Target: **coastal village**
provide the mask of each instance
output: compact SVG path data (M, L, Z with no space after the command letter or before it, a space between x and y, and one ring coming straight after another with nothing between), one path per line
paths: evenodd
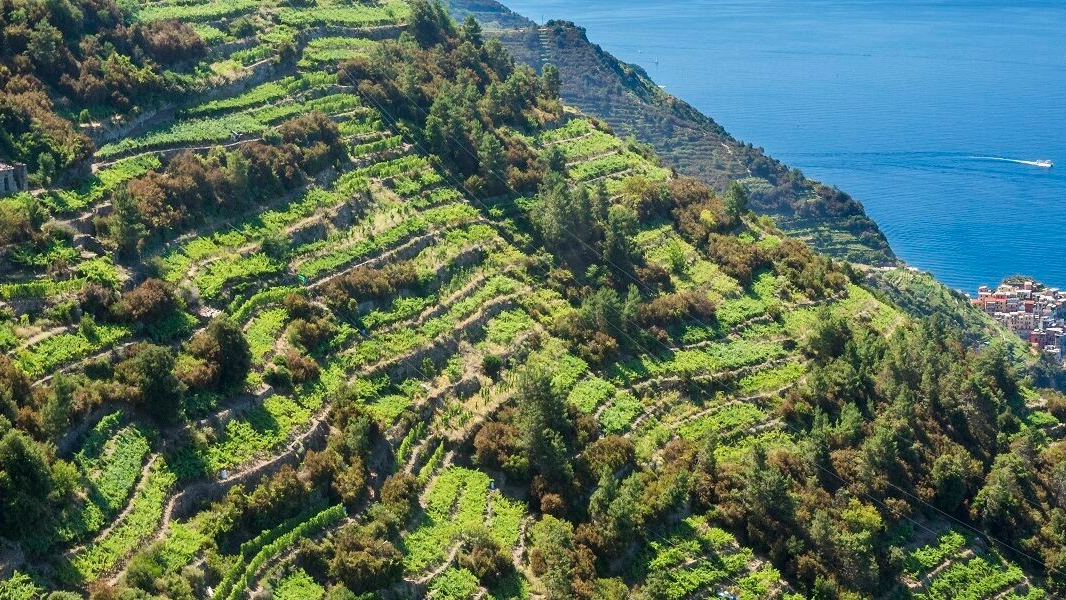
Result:
M1061 362L1066 354L1066 291L1046 286L1034 280L1008 279L993 290L988 286L980 286L977 297L970 302L1030 343L1035 350L1046 352Z

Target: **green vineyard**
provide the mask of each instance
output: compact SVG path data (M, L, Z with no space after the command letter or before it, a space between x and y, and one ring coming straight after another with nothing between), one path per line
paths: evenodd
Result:
M972 352L946 323L915 320L849 264L823 256L748 209L744 184L719 193L664 166L652 151L560 101L558 72L521 67L476 21L453 22L442 5L418 0L103 0L67 2L104 31L68 53L90 74L98 44L113 50L100 77L127 73L114 95L71 92L53 110L85 148L34 164L34 190L0 198L0 234L6 250L0 287L0 570L0 598L181 598L923 598L1053 598L1066 588L1047 565L1064 564L1062 400L1019 377L1006 354ZM53 96L88 83L68 78L46 89ZM0 2L5 25L22 19Z

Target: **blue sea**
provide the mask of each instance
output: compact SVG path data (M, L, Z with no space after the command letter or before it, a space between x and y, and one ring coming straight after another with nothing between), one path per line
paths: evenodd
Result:
M858 198L884 231L897 254L912 265L931 272L949 286L972 293L977 286L1016 273L1030 274L1052 285L1066 287L1066 1L966 0L942 1L888 0L818 1L792 0L503 0L510 8L539 22L553 18L571 20L587 29L589 38L623 60L641 65L667 90L714 118L737 138L765 148L770 155ZM1057 166L1051 169L994 159L1053 160Z

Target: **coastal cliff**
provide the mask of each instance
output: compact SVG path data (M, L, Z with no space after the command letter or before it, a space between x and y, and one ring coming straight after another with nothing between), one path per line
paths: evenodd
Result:
M496 36L517 59L539 70L546 64L554 64L561 73L563 101L609 123L618 136L631 136L652 147L665 163L682 174L697 178L722 191L734 180L741 180L749 192L755 212L772 216L786 233L804 240L826 255L856 263L883 266L896 263L896 258L883 233L855 199L837 189L806 178L803 174L766 155L763 149L735 139L715 120L660 88L640 66L624 63L588 40L585 30L571 22L551 21L542 27L493 0L449 0L450 8L458 20L472 14L490 34Z

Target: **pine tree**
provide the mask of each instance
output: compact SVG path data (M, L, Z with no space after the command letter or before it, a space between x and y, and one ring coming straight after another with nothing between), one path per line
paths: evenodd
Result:
M552 64L546 64L543 68L541 78L541 93L542 97L552 100L560 98L562 81L558 68Z
M742 215L747 212L749 199L747 193L742 185L738 181L733 181L730 185L725 195L724 202L727 213L733 221L739 221Z
M490 190L501 190L504 186L506 174L507 161L503 146L494 134L486 132L481 137L478 149L479 170L484 177Z

